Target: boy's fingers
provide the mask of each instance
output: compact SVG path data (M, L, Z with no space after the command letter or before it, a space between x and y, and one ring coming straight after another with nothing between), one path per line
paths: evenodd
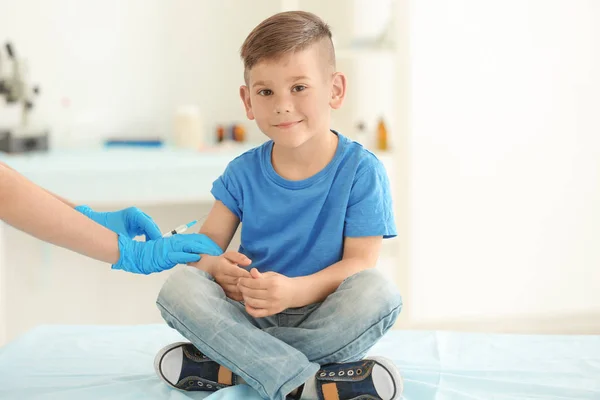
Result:
M271 315L269 311L266 309L257 309L253 307L247 305L246 307L246 311L252 316L256 318L262 318Z
M267 281L262 279L246 278L243 277L239 279L239 284L247 288L254 289L268 289L268 283Z
M239 285L239 290L244 296L256 299L260 299L263 300L268 298L268 291L264 289L253 289L245 287L246 286Z
M228 284L220 282L216 282L220 285L224 292L226 296L234 300L239 301L243 300L243 297L236 285Z
M265 309L269 306L269 302L264 300L252 298L251 297L243 296L246 306L249 306L255 309Z
M229 293L236 293L241 295L241 291L238 289L236 285L225 284L221 286L224 290L225 291Z
M223 275L219 277L219 281L223 283L228 285L232 285L237 287L238 282L240 278L238 277L227 275Z
M224 282L237 285L237 284L241 278L248 277L248 275L240 276L240 273L237 271L221 270L220 274L218 274L218 280Z
M251 277L257 279L261 278L262 276L262 275L256 268L252 268L250 272Z
M242 254L238 252L233 251L229 251L223 254L223 256L228 260L233 263L238 264L245 266L250 265L251 261L249 258Z
M243 300L243 296L238 292L230 292L226 291L225 293L227 297L231 298L233 300L237 301L241 301Z
M248 278L250 277L250 273L246 270L237 266L233 265L231 265L226 268L223 269L223 273L228 276L238 278Z

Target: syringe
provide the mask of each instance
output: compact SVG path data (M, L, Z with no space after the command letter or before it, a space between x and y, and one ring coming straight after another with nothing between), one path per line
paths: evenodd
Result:
M197 223L197 219L187 224L179 226L176 228L162 235L163 238L169 237L176 234L180 234L188 230L189 228Z

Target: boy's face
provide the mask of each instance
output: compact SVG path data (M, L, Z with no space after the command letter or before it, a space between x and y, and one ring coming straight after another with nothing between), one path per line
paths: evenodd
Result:
M240 94L246 110L247 117L251 120L255 119L261 131L274 141L278 145L290 148L297 148L315 136L329 132L330 126L330 108L338 109L342 104L345 93L346 80L343 74L334 72L328 60L323 44L316 43L301 51L284 55L276 60L264 60L256 64L249 72L247 86L240 87Z

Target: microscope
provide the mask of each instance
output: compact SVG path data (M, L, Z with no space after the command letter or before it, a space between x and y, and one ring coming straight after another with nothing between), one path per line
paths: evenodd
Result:
M0 48L0 112L2 112L2 108L8 106L17 106L21 108L21 114L20 123L13 127L8 127L0 126L0 151L11 153L22 153L34 151L44 151L48 150L48 130L33 126L31 119L31 114L34 107L34 98L39 95L40 91L38 86L29 87L25 81L25 75L22 63L17 57L14 48L10 43L6 43L5 48L7 57L4 57ZM12 74L4 70L4 66L9 63L12 63ZM5 99L6 105L2 105L1 98Z

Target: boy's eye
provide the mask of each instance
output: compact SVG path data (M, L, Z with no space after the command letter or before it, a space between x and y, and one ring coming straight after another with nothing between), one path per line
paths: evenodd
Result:
M298 92L302 91L306 89L306 86L302 85L298 85L293 87L293 91Z
M259 91L258 90L258 94L262 96L268 96L272 94L272 91L269 89L263 89Z

